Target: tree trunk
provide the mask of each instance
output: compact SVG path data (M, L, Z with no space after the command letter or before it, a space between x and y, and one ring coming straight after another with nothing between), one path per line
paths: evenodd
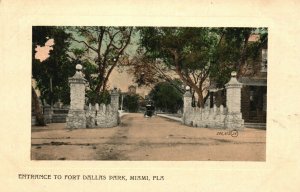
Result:
M41 126L45 126L46 125L42 111L42 110L39 103L39 99L33 87L32 88L32 99L34 103L34 112L36 116L37 124L37 125Z
M201 89L197 89L195 90L198 96L198 102L197 103L198 107L202 107L203 109L204 105L204 99L203 94Z
M175 71L179 76L181 80L189 86L190 86L190 88L194 89L197 95L198 95L198 99L197 106L200 107L204 107L204 99L202 91L202 84L204 81L204 79L202 80L200 85L198 87L195 82L193 82L191 78L190 78L188 74L182 74L180 67L181 65L179 63L179 57L176 51L175 51L173 52L172 52L174 56L175 64L176 68Z

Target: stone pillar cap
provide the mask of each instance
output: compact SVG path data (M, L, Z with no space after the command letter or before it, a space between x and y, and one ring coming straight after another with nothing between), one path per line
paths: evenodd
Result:
M69 78L69 82L71 81L73 83L85 83L87 82L85 78L84 80L84 73L83 75L82 70L83 68L81 64L77 64L75 68L76 68L76 72L75 72L74 76Z
M117 88L118 87L114 87L111 91L111 95L119 95Z
M232 71L231 73L231 77L236 77L237 76L237 72L236 71Z
M238 74L234 71L232 72L231 73L231 77L230 81L226 84L225 83L225 87L241 87L242 85L243 84L239 82L236 77L237 75Z
M81 71L83 67L82 66L81 64L77 64L76 66L76 70Z

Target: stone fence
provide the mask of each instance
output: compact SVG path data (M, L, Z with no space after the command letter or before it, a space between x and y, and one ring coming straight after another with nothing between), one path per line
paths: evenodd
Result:
M224 124L226 115L227 113L227 109L223 107L223 105L219 106L221 107L216 107L216 105L212 108L207 107L203 108L195 107L191 107L186 110L184 114L184 121L183 119L184 124L196 127L207 127L224 128Z
M65 123L66 121L66 119L69 109L68 107L59 108L57 107L52 107L49 105L45 104L43 107L43 113L45 121L47 124L50 123Z
M96 103L93 107L90 103L88 108L86 111L86 124L87 128L102 127L113 127L118 125L120 121L119 116L118 109L116 108L111 104L105 105L106 104L101 104L100 103L100 107L98 103Z
M64 123L66 122L66 118L68 114L69 107L67 106L62 107L58 107L54 106L52 107L46 103L43 105L42 106L42 102L40 102L40 106L43 110L43 114L44 118L46 124L53 123ZM34 113L34 109L32 109L31 125L37 125L36 118L36 114Z
M84 106L86 118L86 126L90 128L95 127L113 127L117 125L118 125L119 119L119 118L115 116L119 115L119 113L114 109L113 108L111 104L106 105L104 104L97 104L93 106L90 103L88 106ZM59 107L51 107L51 106L47 104L43 106L43 114L45 121L46 124L53 123L66 123L66 119L68 115L69 107L57 108ZM32 125L36 124L35 116L33 116L32 121Z
M182 120L183 124L196 127L220 128L235 129L244 129L244 119L243 121L240 108L241 104L241 92L242 84L237 81L235 72L232 72L232 76L229 82L225 85L226 89L226 104L227 108L225 108L221 105L220 107L216 107L216 105L212 108L207 107L203 108L196 107L192 107L192 95L188 89L184 95L184 107Z

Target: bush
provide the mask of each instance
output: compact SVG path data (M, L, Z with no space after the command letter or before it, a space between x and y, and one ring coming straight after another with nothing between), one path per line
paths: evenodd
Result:
M123 104L124 108L128 110L130 112L137 112L139 107L139 95L135 94L133 95L126 95L123 100Z
M180 109L183 107L182 93L180 92L169 83L167 82L161 82L163 83L159 83L151 90L150 95L150 96L154 102L156 108L161 110L165 112L175 113Z

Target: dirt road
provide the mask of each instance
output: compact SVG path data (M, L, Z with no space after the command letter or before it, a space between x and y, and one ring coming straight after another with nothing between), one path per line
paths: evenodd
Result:
M225 130L202 128L194 128L182 125L178 122L159 117L148 118L144 118L142 114L129 114L122 117L122 123L117 127L111 128L81 129L69 130L65 128L65 124L51 124L46 127L32 127L32 141L31 156L32 160L174 160L207 160L222 161L226 160L235 161L239 160L244 161L265 161L266 139L266 131L247 128L233 135Z

